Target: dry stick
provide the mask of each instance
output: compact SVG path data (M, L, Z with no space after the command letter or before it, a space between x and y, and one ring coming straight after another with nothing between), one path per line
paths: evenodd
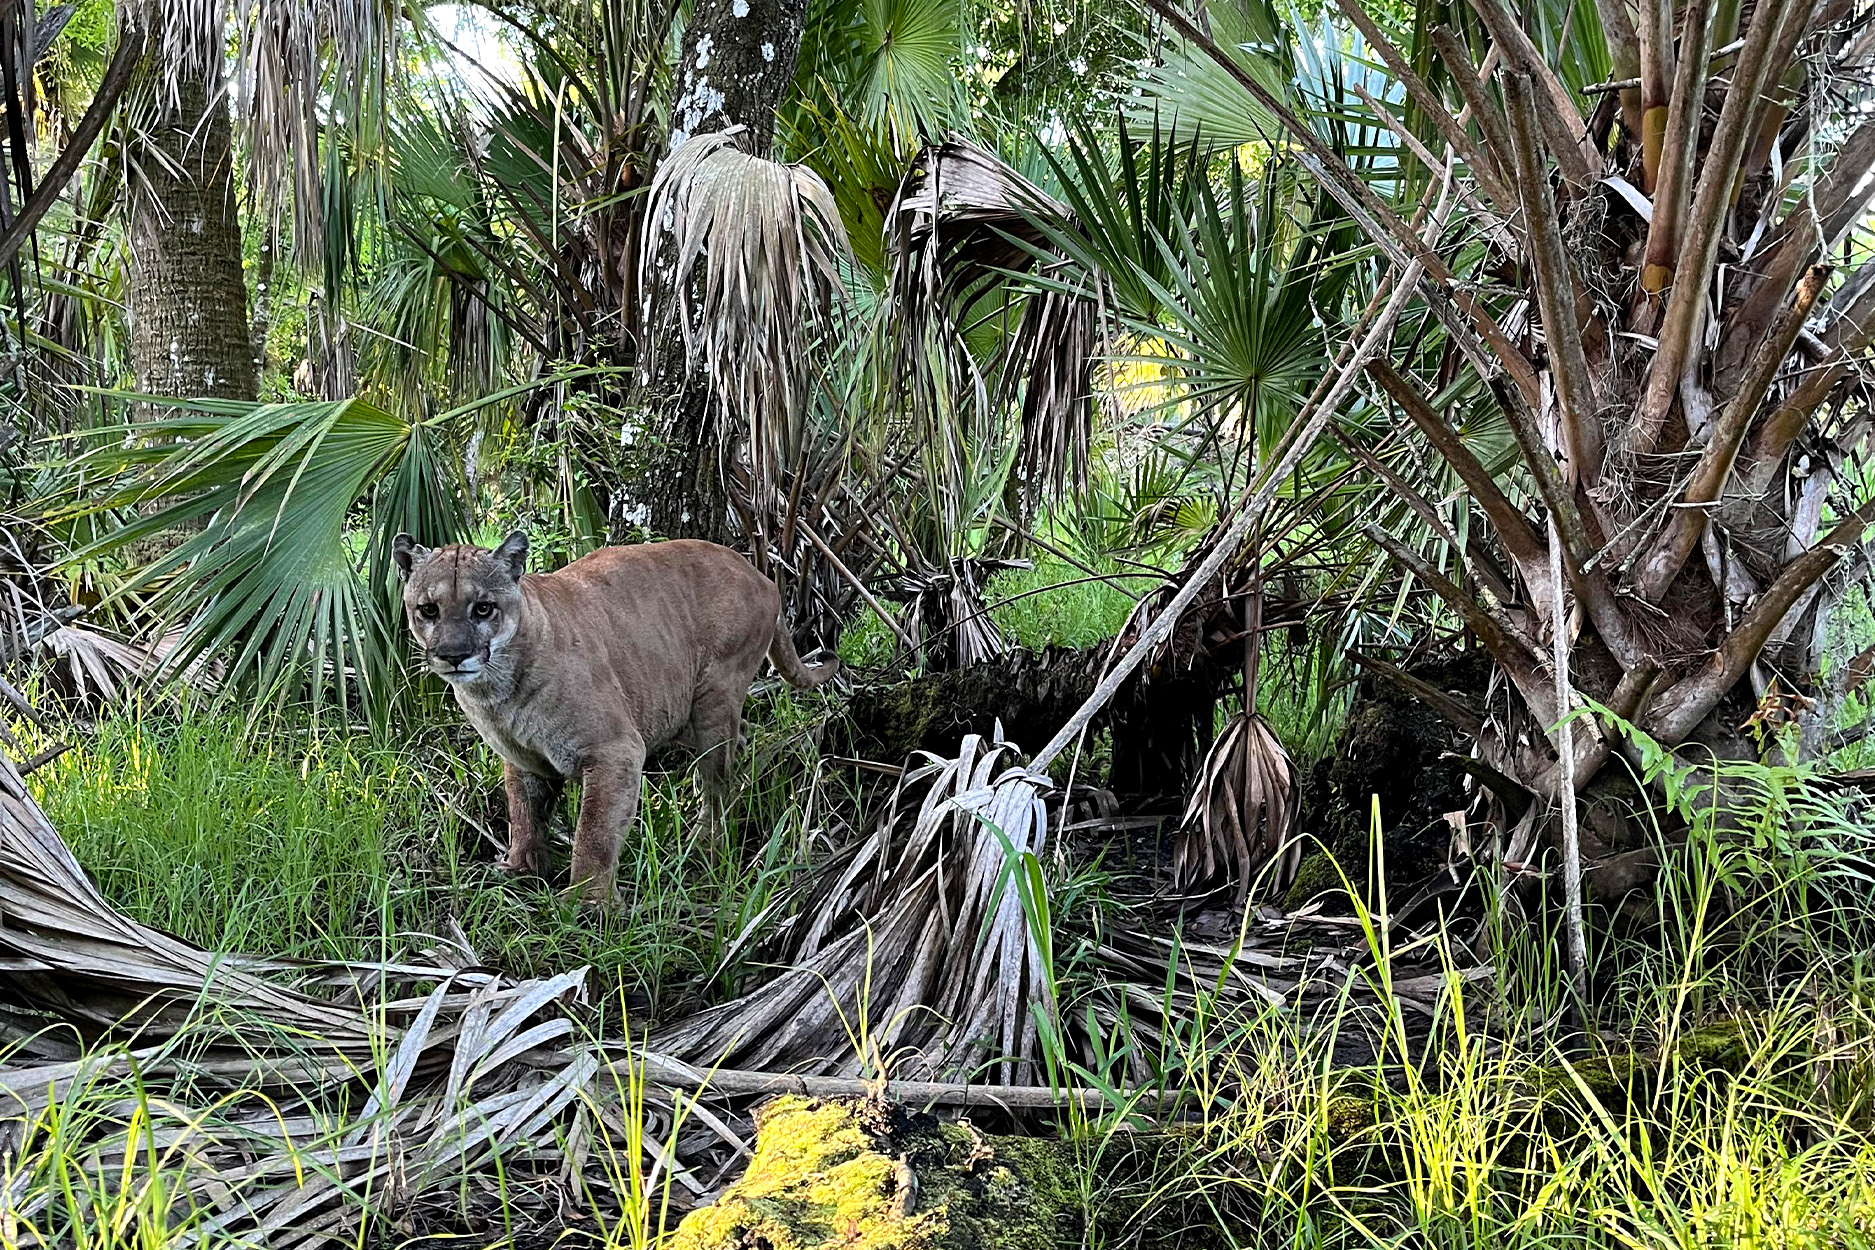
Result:
M1557 718L1555 742L1559 763L1559 792L1563 829L1564 885L1568 967L1582 1024L1587 1025L1586 947L1582 897L1582 868L1575 786L1574 722L1569 715L1572 701L1569 671L1570 632L1564 596L1561 553L1563 544L1552 514L1549 530L1553 667Z
M1557 386L1564 452L1569 464L1568 479L1592 488L1599 482L1604 440L1576 311L1577 285L1571 269L1545 171L1535 117L1534 87L1530 76L1512 71L1503 81L1515 156L1515 173L1522 202L1538 290L1538 301Z
M1078 710L1033 759L1029 769L1041 774L1079 735L1152 651L1169 636L1186 608L1230 560L1279 487L1309 449L1353 389L1354 382L1366 360L1389 338L1394 324L1419 282L1423 269L1417 260L1410 262L1389 303L1343 367L1314 412L1291 428L1286 447L1265 471L1259 484L1240 502L1233 520L1203 561Z
M1747 125L1768 71L1772 41L1792 0L1764 0L1757 6L1712 141L1704 156L1704 165L1678 254L1667 306L1633 434L1633 450L1646 455L1656 451L1690 353L1703 321L1707 293L1747 136Z
M62 150L0 240L0 269L12 262L47 212L52 208L76 173L133 77L144 43L144 31L134 26L123 30L117 50L67 146Z
M1107 1093L1093 1089L976 1085L921 1081L888 1081L722 1069L707 1070L632 1047L628 1052L632 1063L641 1064L645 1081L659 1087L728 1096L798 1094L819 1098L856 1098L885 1094L897 1102L918 1106L999 1107L1014 1110L1058 1110L1072 1103L1093 1111L1110 1107ZM1122 1092L1122 1098L1162 1105L1167 1099L1162 1093Z
M1470 135L1446 107L1443 99L1414 72L1410 63L1384 35L1356 0L1336 0L1338 7L1361 32L1366 42L1381 58L1413 99L1439 129L1448 143L1469 168L1487 196L1508 213L1514 209L1515 201L1489 161L1482 158Z
M1565 178L1577 186L1585 186L1601 175L1602 159L1588 135L1588 128L1571 95L1502 0L1471 0L1471 7L1481 18L1512 73L1522 70L1543 85L1548 108L1532 109L1547 136L1554 156Z
M860 579L854 575L818 534L812 525L803 518L800 522L801 530L841 576L853 587L867 605L895 635L907 650L915 651L913 644L898 624L871 593L865 587Z
M1419 138L1380 101L1356 82L1350 81L1348 85L1376 117L1434 174L1444 170L1448 162L1437 159ZM1499 244L1508 250L1512 245L1503 220L1483 203L1469 187L1461 183L1456 186L1457 193L1469 208L1479 216L1481 226L1488 231ZM1448 152L1453 151L1448 143Z
M1435 50L1445 60L1469 112L1480 128L1484 151L1494 173L1505 182L1508 212L1519 204L1513 180L1508 133L1503 113L1489 97L1464 45L1449 27L1440 25L1431 34Z

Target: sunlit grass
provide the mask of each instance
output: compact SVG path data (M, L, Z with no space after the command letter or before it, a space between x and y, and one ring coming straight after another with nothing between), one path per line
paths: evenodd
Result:
M598 999L620 991L654 1009L676 993L694 998L733 940L798 866L800 776L790 757L810 709L778 693L762 698L764 725L751 729L742 796L730 814L734 843L720 846L702 837L701 805L693 775L679 757L647 776L642 818L627 839L620 865L621 907L609 915L582 908L561 882L513 880L496 870L497 813L505 813L498 761L474 739L443 724L413 726L400 742L292 716L250 732L239 720L199 710L109 715L69 753L31 777L33 793L109 899L134 918L209 949L278 957L351 960L439 955L449 962L472 960L524 978L591 964ZM577 798L574 790L556 827L555 863L564 874Z

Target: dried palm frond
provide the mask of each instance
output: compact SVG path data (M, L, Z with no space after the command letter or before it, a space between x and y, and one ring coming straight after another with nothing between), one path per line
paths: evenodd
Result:
M930 345L940 344L951 358L949 376L976 380L980 408L991 400L962 339L972 320L996 311L978 305L1000 287L1004 315L1020 300L1021 316L994 363L1000 377L993 402L998 409L1021 400L1022 450L1016 471L1031 495L1086 484L1092 413L1091 363L1100 340L1100 308L1092 290L1039 279L1054 267L1059 253L1048 244L1051 232L1072 227L1070 210L992 153L956 136L922 150L904 177L886 218L892 277L890 315L902 323L900 375L909 381L914 411L922 392L943 384L934 374ZM1034 286L1024 289L1008 280L1016 274L1037 274ZM946 411L961 407L948 395L940 406L928 395L925 401Z
M700 1063L810 1073L906 1076L972 1074L996 1084L1031 1084L1039 1073L1039 1025L1055 1016L1046 896L1037 859L1047 841L1046 780L1015 763L1011 746L968 735L955 759L932 758L905 776L881 820L844 863L827 870L801 910L806 922L780 962L788 968L744 996L652 1035L652 1049Z
M124 917L96 890L27 791L12 763L0 754L0 1032L8 1043L0 1064L0 1135L21 1160L47 1150L77 1152L97 1175L134 1181L147 1169L173 1167L177 1209L191 1213L183 1244L234 1242L285 1247L312 1244L436 1202L480 1202L461 1181L480 1172L537 1178L508 1197L537 1196L556 1220L559 1203L605 1191L603 1146L627 1140L607 1127L607 1092L626 1078L601 1078L603 1051L576 1038L574 1021L555 1007L581 994L585 970L518 984L480 969L382 964L310 965L297 970L306 982L340 983L352 1000L330 1001L302 993ZM33 1215L14 1206L19 1193L0 1199L9 1217Z
M173 632L150 647L95 629L69 623L49 632L39 645L62 663L70 683L72 696L80 703L95 706L112 703L157 675L163 657L179 638ZM198 661L181 674L188 683L208 684L204 666Z
M923 666L933 670L948 670L980 663L1004 654L1010 645L986 607L984 589L989 577L1002 570L1032 567L1025 561L954 557L948 561L948 568L916 571L898 579L898 594L907 601L898 621L902 634L916 650Z
M810 366L834 330L844 295L839 266L851 256L837 207L826 184L811 169L751 155L737 146L743 128L690 138L665 160L652 183L642 264L649 301L680 326L689 370L704 372L726 419L718 427L722 439L746 427L755 480L764 496L773 496L802 446L812 377ZM654 352L662 336L654 332L646 336Z
M1294 814L1294 768L1269 725L1258 715L1240 713L1232 718L1205 759L1187 810L1175 851L1174 878L1183 887L1226 879L1235 883L1239 899L1246 895L1266 865L1275 865L1269 873L1268 889L1280 892L1293 878L1300 861L1301 842L1290 838Z

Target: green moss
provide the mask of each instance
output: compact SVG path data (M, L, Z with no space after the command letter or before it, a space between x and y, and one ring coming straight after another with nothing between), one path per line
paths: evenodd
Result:
M767 1105L758 1117L757 1149L747 1172L717 1203L686 1216L671 1244L674 1250L731 1250L751 1246L795 1250L831 1245L873 1250L1039 1250L1078 1233L1081 1216L1071 1147L1048 1140L984 1136L963 1125L943 1123L868 1100L821 1101L786 1095Z
M1326 850L1316 852L1304 858L1298 867L1297 874L1282 901L1283 909L1288 912L1296 911L1320 894L1343 889L1343 879L1335 858Z
M1324 1120L1329 1140L1336 1143L1346 1142L1375 1127L1378 1123L1374 1099L1370 1096L1344 1095L1331 1096L1324 1109Z
M1532 1079L1540 1093L1547 1094L1585 1090L1604 1108L1620 1112L1651 1100L1663 1067L1724 1077L1739 1075L1749 1063L1751 1048L1745 1021L1730 1018L1705 1025L1681 1035L1668 1058L1658 1049L1616 1052L1534 1071ZM1551 1103L1545 1116L1555 1129L1562 1114L1560 1105Z
M1687 1033L1679 1040L1678 1051L1682 1064L1702 1070L1719 1070L1735 1074L1743 1070L1750 1058L1751 1049L1743 1020L1729 1019L1706 1025Z

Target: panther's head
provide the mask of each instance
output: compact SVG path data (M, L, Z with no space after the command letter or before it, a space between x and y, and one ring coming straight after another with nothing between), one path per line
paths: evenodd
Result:
M492 551L463 543L433 550L420 546L408 533L395 536L392 558L404 582L404 604L410 631L423 648L430 671L453 685L472 685L484 676L516 633L522 602L520 586L526 565L529 544L525 534L516 531Z

